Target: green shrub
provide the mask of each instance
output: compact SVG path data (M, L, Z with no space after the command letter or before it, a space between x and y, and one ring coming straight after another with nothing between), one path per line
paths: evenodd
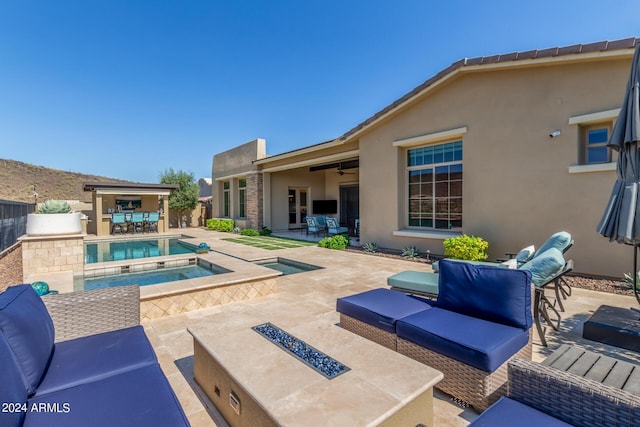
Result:
M207 228L211 230L226 232L232 232L234 228L234 221L231 219L213 218L207 220L206 223Z
M263 226L260 231L260 235L263 236L271 236L272 232L270 229L264 226Z
M37 212L40 214L49 214L68 213L71 211L71 207L67 202L58 200L47 200L40 206Z
M378 251L378 247L376 243L372 242L371 243L367 243L362 246L364 252L369 253L375 253Z
M321 247L331 249L344 250L349 244L349 238L345 236L341 235L335 235L335 236L324 238L318 242L318 246Z
M403 258L411 260L417 259L419 256L419 250L414 246L410 246L403 249L401 255Z
M258 230L250 228L246 228L241 231L240 234L244 236L259 236L260 234Z
M453 259L467 260L472 261L479 261L486 260L488 256L487 251L489 243L482 238L463 234L463 235L446 239L443 243L445 255Z
M630 273L625 273L624 276L624 281L628 286L631 289L633 289L634 283L634 278L632 274ZM638 271L636 277L636 286L640 286L640 271Z

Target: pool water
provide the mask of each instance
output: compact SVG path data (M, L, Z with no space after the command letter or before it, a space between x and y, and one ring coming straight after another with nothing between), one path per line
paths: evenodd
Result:
M109 241L89 243L85 244L85 264L90 264L100 262L105 262L152 257L193 253L197 250L182 243L176 238L157 238L155 239L121 241Z
M108 275L89 278L79 277L74 278L74 288L77 290L87 290L107 288L136 284L140 286L144 286L162 283L205 277L228 272L228 270L212 264L210 267L206 267L198 265L193 265L171 268L162 268L142 272L118 274L119 275Z
M285 275L295 274L314 270L322 268L317 266L293 260L291 260L284 258L278 257L273 259L256 261L255 263L262 266L281 272Z

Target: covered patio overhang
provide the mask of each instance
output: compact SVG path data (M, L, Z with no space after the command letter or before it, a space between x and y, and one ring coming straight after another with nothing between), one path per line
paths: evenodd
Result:
M168 217L169 213L168 198L171 191L180 187L176 184L157 184L110 182L85 182L82 190L92 192L92 210L87 227L87 233L99 236L109 235L111 231L111 223L112 213L124 211L143 212L159 212L160 216L158 227L158 232L167 232L169 225Z
M352 193L357 191L359 180L359 152L358 141L345 142L339 141L330 141L309 147L256 160L252 162L263 174L263 202L264 222L275 231L296 229L306 226L306 215L328 215L338 217L340 222L351 227L357 215L357 207L353 207L353 196L349 212L341 204L342 187L349 186ZM314 212L314 201L318 207L325 201L331 200L338 209L334 212Z

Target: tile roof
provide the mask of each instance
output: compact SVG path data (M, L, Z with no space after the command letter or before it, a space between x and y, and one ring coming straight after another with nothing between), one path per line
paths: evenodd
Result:
M567 55L580 54L628 49L632 49L640 42L640 38L633 37L629 38L611 41L602 41L586 44L579 44L561 47L557 47L504 54L471 58L464 58L452 64L424 82L406 94L364 121L342 135L338 139L344 141L352 135L374 122L394 109L420 93L431 85L457 70L467 66L501 63L523 60L528 60L562 56Z

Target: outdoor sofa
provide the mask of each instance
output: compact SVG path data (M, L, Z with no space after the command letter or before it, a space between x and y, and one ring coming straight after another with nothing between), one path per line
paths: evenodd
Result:
M338 299L337 304L341 326L353 332L387 346L443 372L444 378L436 387L473 406L480 412L506 394L507 368L506 362L517 356L530 359L532 350L530 330L532 325L531 304L531 273L527 271L475 265L443 260L441 266L438 299L434 302L382 288Z
M168 381L160 367L153 349L140 324L139 287L130 286L39 297L29 284L9 287L0 296L0 401L3 406L0 412L0 425L5 426L189 426L188 421Z

